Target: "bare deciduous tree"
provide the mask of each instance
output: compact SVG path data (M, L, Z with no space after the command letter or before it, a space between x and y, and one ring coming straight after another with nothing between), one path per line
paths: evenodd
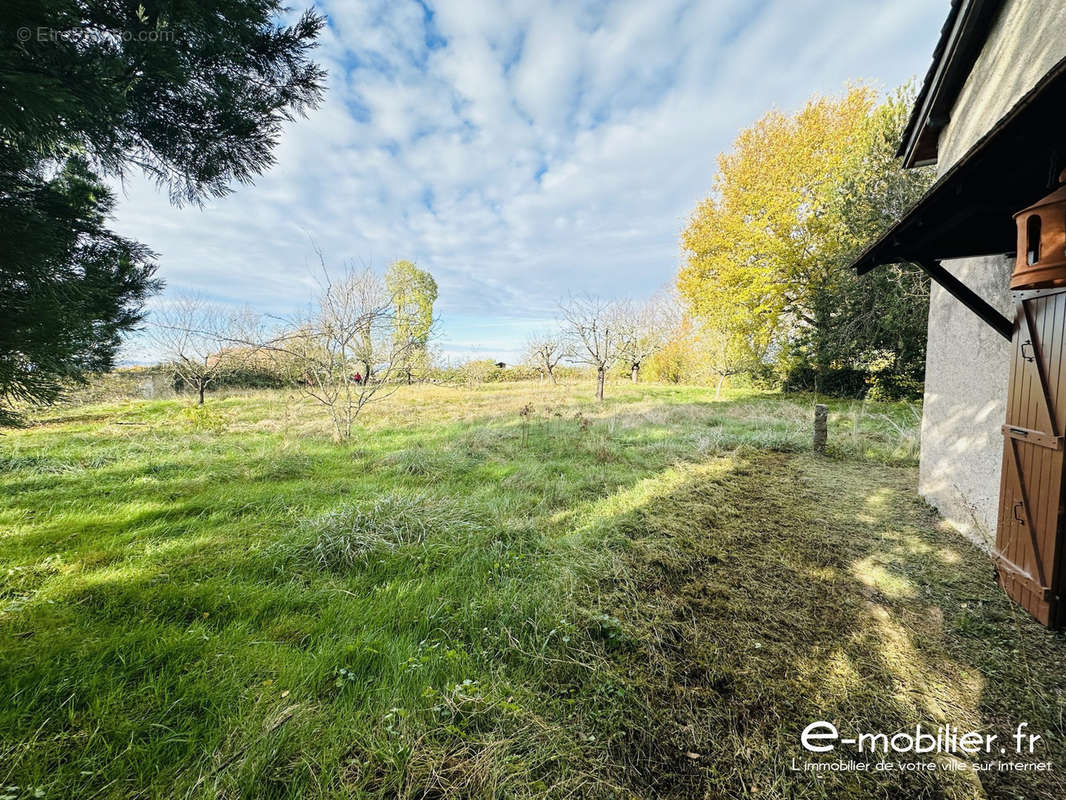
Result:
M621 339L619 356L627 364L633 383L638 382L640 369L645 361L663 347L667 337L667 330L663 325L656 298L645 303L637 304L626 302L617 304L616 311Z
M557 381L554 371L559 362L568 355L566 338L561 331L548 330L529 335L527 341L527 360L555 385Z
M206 389L231 372L240 368L256 355L259 348L258 318L249 311L227 311L197 295L183 296L152 313L148 330L150 337L163 357L183 383L197 392L199 405L204 405Z
M616 304L597 298L585 295L580 297L572 297L567 301L560 304L560 311L570 345L570 356L574 361L595 367L597 377L596 398L603 401L606 375L620 356L623 339L622 323Z
M357 416L369 402L386 397L399 387L396 377L407 374L410 360L423 352L428 331L416 335L401 335L402 326L397 326L397 305L383 278L368 268L358 269L349 264L337 277L332 277L323 263L316 306L288 334L274 338L267 347L286 363L286 371L302 392L329 409L336 439L349 439Z

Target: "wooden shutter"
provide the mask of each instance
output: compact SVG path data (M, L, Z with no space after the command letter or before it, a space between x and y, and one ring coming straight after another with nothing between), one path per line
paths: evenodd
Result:
M1055 624L1060 522L1062 515L1063 441L1060 426L1066 418L1066 385L1063 358L1066 328L1066 294L1063 290L1016 292L1017 303L1006 422L1003 427L1004 447L996 549L998 579L1009 595L1045 624Z

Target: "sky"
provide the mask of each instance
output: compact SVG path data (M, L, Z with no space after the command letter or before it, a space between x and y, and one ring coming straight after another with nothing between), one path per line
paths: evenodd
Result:
M439 286L437 347L447 359L486 358L517 361L528 333L552 325L559 300L572 293L641 300L672 281L680 262L679 235L696 204L710 192L718 154L729 149L738 132L772 109L795 111L813 94L839 94L850 81L863 80L886 90L925 73L949 0L639 0L635 2L505 2L501 0L332 0L317 7L329 20L314 58L329 71L323 106L285 128L275 152L278 162L255 182L200 207L174 207L166 195L139 175L129 175L120 190L114 227L155 249L166 288L155 304L189 293L282 316L305 309L314 291L315 245L335 269L349 261L383 270L393 259L408 258L433 274Z

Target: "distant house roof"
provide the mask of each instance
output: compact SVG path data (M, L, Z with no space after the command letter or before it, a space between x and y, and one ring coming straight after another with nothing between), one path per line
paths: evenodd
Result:
M906 168L936 163L939 135L950 119L950 112L974 64L1003 5L1003 0L952 0L951 7L933 54L931 65L925 77L896 155L903 158Z

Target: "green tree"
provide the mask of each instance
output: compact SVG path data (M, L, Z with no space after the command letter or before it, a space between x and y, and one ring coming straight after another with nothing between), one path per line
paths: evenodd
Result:
M928 170L907 171L891 156L909 107L909 91L899 90L880 105L873 89L857 85L838 98L815 98L793 117L773 111L739 136L732 152L721 156L712 195L699 204L681 238L685 257L677 285L695 313L712 329L729 333L731 342L743 341L748 351L773 355L780 379L790 386L862 393L889 362L897 387L912 386L913 365L924 358L924 315L913 304L925 283L911 268L899 268L891 278L879 277L882 295L874 300L863 297L875 287L857 281L848 268L850 257L927 189L932 179ZM876 315L876 334L868 326Z
M194 202L228 193L233 182L247 183L268 167L284 121L313 107L321 98L323 71L308 58L324 19L308 11L291 26L276 23L284 8L273 0L195 0L144 5L93 0L15 0L5 5L6 24L0 30L0 253L0 304L7 318L0 321L0 401L10 419L12 401L45 403L55 399L63 382L111 366L121 335L139 322L143 300L160 286L152 276L152 254L143 246L112 234L104 223L114 204L103 179L123 176L130 168L140 169L168 188L174 202Z
M438 286L429 271L419 269L412 261L398 259L389 266L385 275L386 286L395 306L395 333L397 340L413 342L413 347L406 361L405 373L408 384L413 381L415 371L423 371L428 365L428 345L434 324L433 307L438 295Z
M39 163L26 164L15 152L2 153L3 168L19 172L19 192L0 192L0 364L0 425L16 422L13 402L48 403L58 399L65 381L77 380L86 373L110 368L122 334L141 321L143 300L160 285L154 278L153 254L144 246L108 231L104 223L114 203L112 195L80 158L69 158L56 175L46 176Z
M928 189L935 178L934 169L904 170L895 155L914 98L911 88L905 85L875 110L870 123L868 145L845 175L835 210L844 220L848 237L835 302L836 311L829 332L834 341L846 343L849 349L836 358L866 372L866 381L877 397L888 399L921 396L924 377L929 295L929 277L922 269L910 264L889 265L861 277L847 267L856 255L900 218Z
M249 182L273 162L272 152L284 121L318 104L324 72L308 58L324 20L308 10L291 27L276 24L285 9L277 0L167 0L143 5L92 0L16 0L5 4L7 21L0 38L0 127L4 147L46 159L63 160L77 152L108 174L121 174L131 166L142 169L169 188L175 200L195 201L228 193L233 182Z

